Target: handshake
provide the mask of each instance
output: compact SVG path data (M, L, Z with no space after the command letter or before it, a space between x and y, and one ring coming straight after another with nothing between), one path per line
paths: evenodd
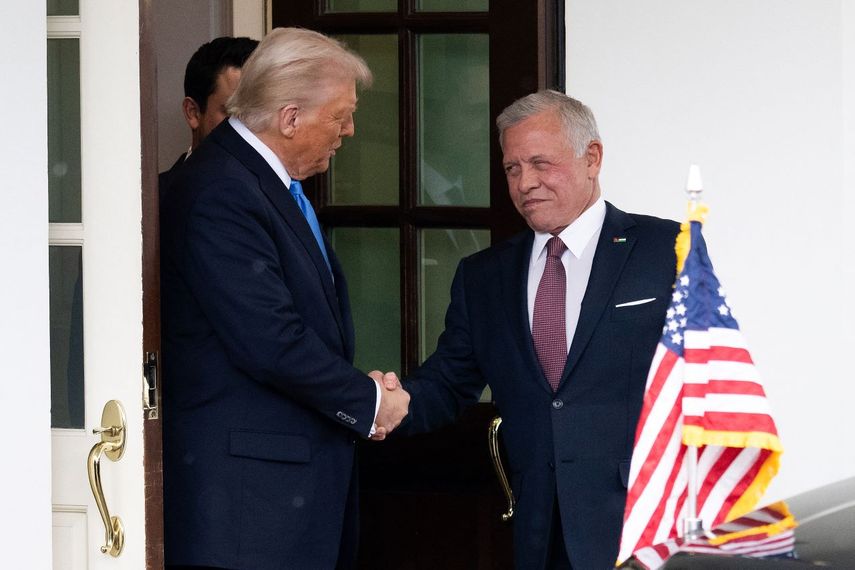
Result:
M369 438L374 441L381 441L399 425L408 412L410 397L409 393L402 387L397 375L393 372L383 373L375 369L367 374L380 385L382 393L380 404L375 423L376 427L375 433Z

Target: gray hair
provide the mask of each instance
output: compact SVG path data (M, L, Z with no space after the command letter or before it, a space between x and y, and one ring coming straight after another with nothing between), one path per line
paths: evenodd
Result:
M506 129L534 115L547 111L553 111L557 113L567 137L576 157L582 157L591 141L601 141L594 115L588 107L579 101L570 97L563 93L552 90L541 90L518 99L503 110L496 120L496 124L499 132L499 143L503 146L503 136Z
M275 119L279 110L288 105L307 106L319 103L319 95L326 83L350 79L365 87L370 86L373 78L365 60L336 40L314 31L298 28L276 28L267 35L242 67L241 80L236 90L227 103L227 112L241 120L251 131L258 132L270 126Z

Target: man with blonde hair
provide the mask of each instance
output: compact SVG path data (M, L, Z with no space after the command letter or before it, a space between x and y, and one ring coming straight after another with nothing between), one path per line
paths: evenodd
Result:
M353 367L354 339L345 276L299 183L308 176L325 171L344 138L353 136L357 83L368 86L372 75L362 59L336 41L310 30L273 29L244 64L240 83L226 106L231 117L211 132L178 173L162 206L163 395L165 551L167 568L314 569L350 568L354 563L357 543L357 487L355 473L355 442L359 437L381 439L406 415L409 397L404 390L380 390L380 372L363 373Z

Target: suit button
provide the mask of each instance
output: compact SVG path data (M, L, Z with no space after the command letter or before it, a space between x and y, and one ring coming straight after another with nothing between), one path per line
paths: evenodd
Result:
M549 461L548 463L548 467L552 470L554 471L555 467L555 465L553 461Z
M564 405L562 400L560 399L556 399L552 401L552 407L556 410L561 409Z

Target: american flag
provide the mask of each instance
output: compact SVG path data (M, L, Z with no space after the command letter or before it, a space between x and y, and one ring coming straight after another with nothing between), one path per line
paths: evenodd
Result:
M692 541L685 542L681 539L672 539L657 545L645 547L634 553L635 560L648 569L660 567L673 555L679 552L687 552L718 555L743 556L765 558L794 558L795 538L793 528L797 525L785 502L778 502L748 514L714 529L705 536Z
M650 368L632 459L619 562L644 548L667 544L681 538L687 509L687 445L698 446L697 481L697 515L702 521L704 529L712 529L743 516L754 508L777 471L782 450L761 382L708 256L699 220L689 224L689 248L676 280L662 335Z

